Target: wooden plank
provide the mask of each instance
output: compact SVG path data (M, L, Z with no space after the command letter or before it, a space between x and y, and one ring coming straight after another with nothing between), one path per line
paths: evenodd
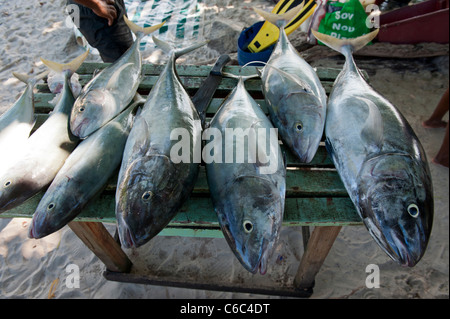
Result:
M72 230L95 255L105 264L107 269L116 272L129 272L132 264L125 253L123 251L120 246L108 232L102 223L88 222L70 222L68 225Z
M312 295L312 290L305 289L303 290L298 290L290 286L281 286L281 282L279 286L273 286L253 285L250 283L244 283L222 282L218 280L215 282L200 282L196 280L188 279L182 279L172 276L167 276L163 277L146 274L144 275L137 273L118 273L110 271L106 271L102 274L107 280L121 282L152 285L195 289L241 293L247 293L267 295L272 295L288 297L307 298Z
M309 240L307 246L307 248L303 255L294 281L294 285L297 289L304 290L311 290L314 285L314 280L331 248L340 231L342 226L322 226L318 227L315 227Z
M176 69L179 76L196 76L207 77L212 66L210 65L201 65L197 66L193 65L185 65L177 64ZM84 62L77 71L78 74L88 74L92 75L95 70L102 70L111 64L107 63ZM316 72L321 80L334 80L340 72L341 70L337 68L316 67ZM242 68L241 66L233 65L226 65L223 70L226 72L230 72L236 74L248 75L255 74L255 67L251 67ZM153 64L145 63L143 66L143 73L146 75L159 75L165 66L160 64Z
M285 205L285 211L283 221L283 226L315 226L350 225L362 225L361 220L356 211L351 200L347 197L325 197L321 198L313 197L308 197L304 198L286 198ZM178 213L167 227L170 228L183 228L212 229L219 230L219 225L210 197L195 197L193 196L183 205ZM91 201L73 221L116 223L115 210L115 199L113 193L103 193ZM41 192L18 207L0 214L0 218L31 218L44 192ZM188 233L185 231L180 231L179 236ZM173 234L172 229L169 233ZM218 237L214 235L211 237Z

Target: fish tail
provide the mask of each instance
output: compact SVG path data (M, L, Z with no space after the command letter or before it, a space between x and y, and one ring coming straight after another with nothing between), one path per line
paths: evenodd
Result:
M377 29L369 33L356 38L346 39L340 39L324 34L318 32L314 30L311 30L315 37L329 47L334 50L346 55L347 52L350 48L350 53L355 52L362 48L366 45L378 35L379 29Z
M152 33L160 28L164 25L166 21L163 22L157 25L148 27L141 27L132 22L125 16L123 17L125 22L133 33L137 35L137 37L140 32L142 35L143 36L148 35Z
M226 72L222 72L222 74L226 77L232 78L240 80L242 79L243 83L244 82L249 79L259 77L261 76L258 73L249 75L237 75L230 73Z
M174 55L175 59L176 59L181 56L201 47L207 44L210 41L205 41L197 43L191 46L181 49L176 49L168 43L153 36L152 36L154 43L159 47L166 53L170 55L173 51Z
M255 12L265 19L279 28L284 28L302 9L306 0L299 5L286 12L282 14L280 14L270 13L257 8L253 8Z
M25 74L14 72L12 72L13 76L17 78L19 80L27 84L31 84L32 86L40 80L44 78L48 75L49 71L45 71L35 76L32 76Z
M81 65L87 57L89 53L89 49L82 54L71 61L67 63L63 64L41 58L41 60L49 69L59 73L66 73L70 76L77 71L77 70Z

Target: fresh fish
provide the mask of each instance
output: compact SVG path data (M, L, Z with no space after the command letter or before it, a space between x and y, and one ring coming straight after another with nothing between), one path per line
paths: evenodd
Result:
M222 154L212 161L205 159L208 182L213 202L221 228L228 243L234 253L243 266L250 272L255 273L259 270L261 274L265 274L269 258L272 252L279 233L283 217L285 201L285 167L278 140L277 131L255 101L246 90L244 84L244 78L240 77L238 85L227 98L211 121L210 126L205 132L209 132L215 141L206 144L205 148L213 142L213 154ZM234 154L237 158L233 161L226 160L227 154ZM235 138L226 135L235 130ZM222 137L219 143L214 139ZM239 161L239 155L243 160Z
M19 205L37 193L51 182L63 164L65 160L78 143L79 140L70 133L68 125L69 117L73 104L75 100L72 94L69 84L70 77L76 70L87 56L88 52L86 52L71 62L63 65L52 62L47 65L54 68L57 64L59 69L66 74L64 88L60 95L59 100L49 118L29 137L19 158L8 166L2 172L0 176L0 212L3 212ZM49 61L43 60L44 64Z
M142 79L142 67L141 54L139 50L140 41L144 36L149 34L160 28L164 23L152 27L142 28L137 26L131 22L124 16L125 21L137 37L132 46L116 61L97 74L94 78L85 85L80 95L75 102L70 118L70 128L73 134L82 139L87 137L108 122L127 107L133 98Z
M34 106L34 99L33 90L35 83L49 73L47 71L34 78L13 72L13 75L26 83L26 88L19 98L5 113L0 116L0 170L4 168L10 163L14 162L19 153L23 148L35 123Z
M133 116L132 112L136 103L134 103L115 118L79 144L66 160L39 203L33 216L28 235L32 238L42 238L60 229L77 216L91 199L106 187L108 181L117 170L122 159L123 150L132 124Z
M289 41L283 28L296 14L303 7L303 3L282 15L278 15L255 9L255 11L280 29L280 36L271 56L261 74L262 88L268 107L270 117L274 126L278 128L282 140L298 158L302 162L310 162L316 153L323 134L326 114L326 107L327 99L325 91L314 69L301 57Z
M327 148L343 182L360 216L373 238L392 259L403 265L412 267L421 259L426 249L431 232L434 212L432 181L424 149L408 122L393 105L368 85L363 78L352 56L353 52L363 47L377 35L378 30L355 39L341 40L313 31L316 38L345 56L346 62L335 82L329 97L328 111L325 131Z
M175 67L176 58L205 44L197 44L183 50L175 50L163 41L153 38L154 42L164 50L170 57L156 84L152 89L141 112L136 118L125 147L116 193L116 216L120 240L125 247L139 247L147 242L156 235L168 224L191 193L198 174L200 158L197 162L193 157L194 150L199 149L201 142L201 125L199 116L189 96L178 79ZM188 157L186 161L180 161L173 158L173 150L184 141L177 141L177 132L186 133L188 141L183 148L183 154Z

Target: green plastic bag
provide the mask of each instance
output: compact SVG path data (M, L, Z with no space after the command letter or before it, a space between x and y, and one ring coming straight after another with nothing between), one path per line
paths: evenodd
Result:
M318 31L321 33L330 35L340 39L356 38L357 37L369 33L370 31L366 24L368 16L359 0L348 0L346 3L342 3L334 1L330 1L327 3L328 9L325 17L321 20ZM324 44L319 41L319 44Z

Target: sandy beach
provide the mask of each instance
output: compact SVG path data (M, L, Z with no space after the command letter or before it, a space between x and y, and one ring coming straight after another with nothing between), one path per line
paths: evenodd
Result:
M433 111L449 84L448 55L409 59L356 56L356 63L369 74L371 85L398 108L408 120L425 148L430 165L434 189L435 211L433 229L428 248L422 260L413 268L403 268L391 260L377 245L364 226L343 227L324 264L316 278L313 299L417 298L422 299L449 298L449 169L430 163L441 145L446 129L425 129L421 124ZM108 281L102 276L105 266L75 235L67 226L50 236L37 240L26 238L30 219L0 219L0 299L15 298L41 299L50 298L173 298L275 298L279 297L143 285ZM84 49L77 42L72 28L66 25L64 12L65 0L45 0L35 1L19 0L0 3L0 79L0 116L10 107L26 86L14 78L12 72L36 74L46 70L39 57L61 62L69 61L82 53ZM228 274L230 280L241 277L265 281L263 276L248 274L236 259L223 238L191 238L158 236L139 249L126 251L135 265L162 275L169 273L181 276L198 276L206 280ZM221 53L228 53L236 60L236 37L243 28L261 20L250 8L256 6L270 11L275 3L267 0L202 0L198 5L201 27L195 38L199 40L215 39L207 46L178 60L179 64L212 64ZM284 226L266 276L275 281L292 281L303 253L301 228ZM345 61L338 55L320 58L305 54L312 66L341 68ZM365 283L367 276L366 267L371 264L378 265L380 270L380 288L369 289ZM144 56L146 63L164 63L165 58L159 50L147 46ZM80 277L79 286L72 287L67 279L70 273L69 265L75 265L79 270ZM300 29L291 35L290 39L303 39L305 34ZM98 55L90 54L87 61L101 61ZM108 230L113 235L116 225L106 224ZM448 113L444 119L448 122Z

